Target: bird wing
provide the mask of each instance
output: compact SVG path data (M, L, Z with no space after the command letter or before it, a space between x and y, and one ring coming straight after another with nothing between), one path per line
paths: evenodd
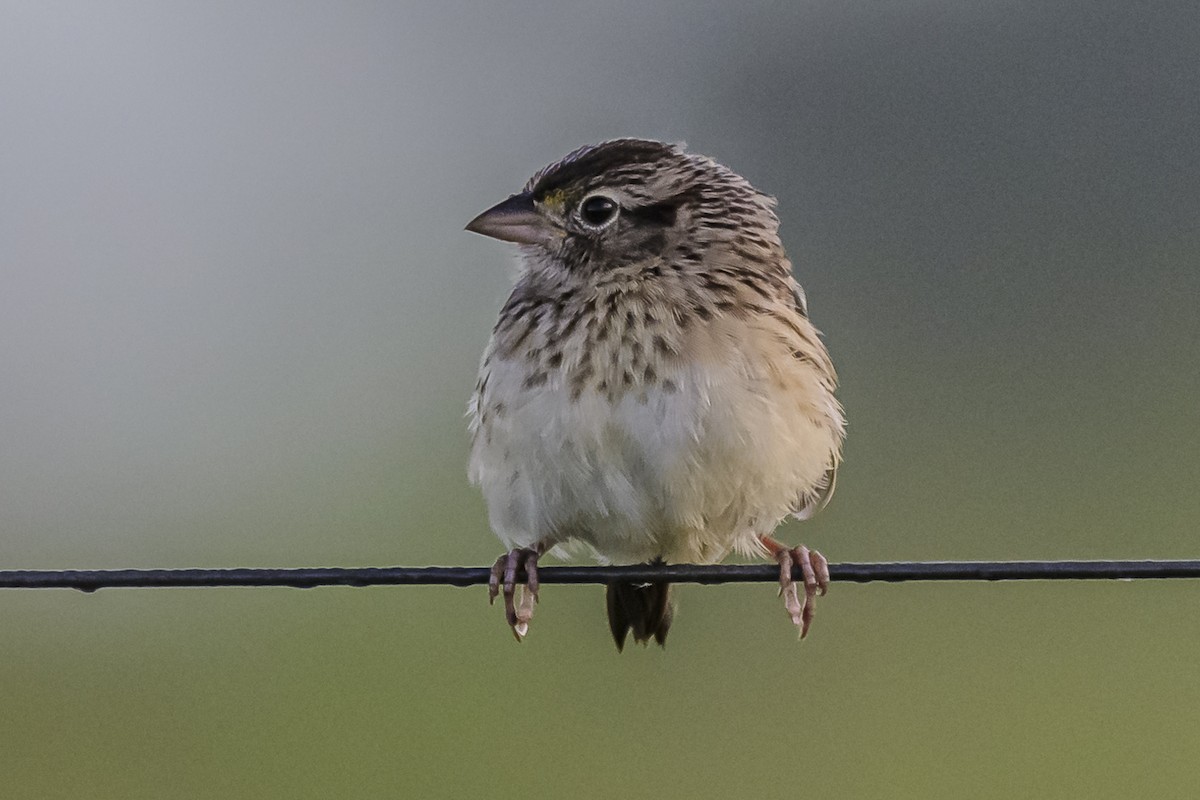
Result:
M805 520L810 518L827 505L833 494L836 487L836 480L839 461L835 453L835 457L819 483L811 490L801 495L793 509L793 514L797 519ZM802 286L793 279L791 285L795 309L804 317L808 319L808 311L806 294Z
M808 318L808 312L806 294L802 286L797 282L792 280L792 291L795 307L802 317Z
M811 490L801 495L792 511L793 516L800 520L808 520L827 505L832 496L836 486L836 477L838 465L836 460L826 471L821 481Z

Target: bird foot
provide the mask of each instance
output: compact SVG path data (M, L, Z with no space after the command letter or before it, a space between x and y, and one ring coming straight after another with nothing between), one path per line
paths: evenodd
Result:
M540 551L528 548L516 548L498 558L491 570L489 581L489 604L503 591L506 619L517 640L521 641L528 632L528 627L538 596L539 585L537 567ZM517 579L523 569L525 580L519 584ZM518 600L518 586L521 590Z
M764 537L763 542L772 552L780 567L780 594L784 599L785 608L800 631L801 640L807 635L814 613L816 596L826 594L830 580L827 560L818 552L801 545L791 549ZM800 566L803 580L804 596L800 597L797 584L792 575L793 567L796 563Z

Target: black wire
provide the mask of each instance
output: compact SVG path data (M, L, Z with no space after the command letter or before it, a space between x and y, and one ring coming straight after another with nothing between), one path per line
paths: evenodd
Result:
M442 585L465 586L487 584L491 570L487 567L388 567L384 568L309 568L287 569L255 568L215 569L33 570L0 571L0 588L69 588L89 592L102 588L272 586L303 588L332 585L359 587L377 585ZM843 582L972 581L1200 578L1200 560L1151 560L1143 561L913 562L830 564L830 580ZM616 581L714 584L777 581L779 573L775 565L644 565L624 566L546 566L538 569L541 584L606 584ZM802 578L797 567L793 572L797 580Z

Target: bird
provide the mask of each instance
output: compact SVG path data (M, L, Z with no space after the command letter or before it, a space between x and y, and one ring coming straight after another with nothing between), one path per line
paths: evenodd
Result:
M808 520L833 494L846 430L835 370L780 239L776 202L729 168L680 144L624 137L581 147L535 173L520 191L470 220L465 230L519 246L517 278L489 338L468 408L470 441L469 478L482 490L491 527L507 549L490 569L489 600L503 593L506 620L519 642L527 633L539 592L537 561L546 553L588 552L602 563L715 563L734 553L777 560L784 608L804 639L813 618L815 598L829 589L828 561L816 550L784 545L771 535L787 516ZM619 651L631 632L635 642L664 644L675 611L667 582L607 585L608 626ZM793 565L800 568L802 587L793 578Z

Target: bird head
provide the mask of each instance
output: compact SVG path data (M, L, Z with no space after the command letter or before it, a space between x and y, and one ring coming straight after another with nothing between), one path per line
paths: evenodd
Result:
M741 237L778 245L777 220L772 210L773 202L732 171L705 157L686 153L681 146L641 139L619 139L581 148L536 173L521 191L482 213L465 226L467 230L530 248L532 255L547 255L571 271L632 264L666 257L670 251L685 248L684 257L698 257L707 244Z

